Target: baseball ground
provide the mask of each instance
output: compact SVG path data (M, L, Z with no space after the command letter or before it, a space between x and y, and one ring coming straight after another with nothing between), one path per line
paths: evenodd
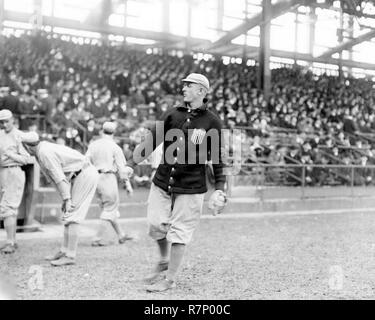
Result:
M14 256L0 256L0 269L15 286L17 299L156 299L244 299L375 299L375 231L375 216L372 212L297 215L277 213L265 216L249 214L210 216L205 212L186 257L176 289L164 293L154 294L147 293L142 279L150 270L157 257L157 248L147 234L145 217L120 219L124 229L136 236L136 240L122 245L115 243L109 247L94 248L90 246L97 219L88 219L82 226L82 235L78 250L77 265L59 268L52 267L42 258L59 248L62 229L61 225L44 224L42 232L18 234L19 249ZM115 241L113 232L108 231L107 237ZM5 234L1 229L0 236L4 240Z

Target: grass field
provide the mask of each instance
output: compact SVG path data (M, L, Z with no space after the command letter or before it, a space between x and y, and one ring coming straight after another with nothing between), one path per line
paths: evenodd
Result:
M349 213L343 214L290 216L279 215L253 218L245 215L241 218L203 219L190 246L179 279L177 288L166 293L154 294L147 293L142 279L150 270L157 257L157 250L153 242L146 234L147 229L145 220L121 220L124 228L138 235L138 240L123 245L95 248L90 246L91 234L96 220L85 221L83 236L80 242L76 266L56 268L50 266L42 258L59 247L61 226L45 226L45 232L18 235L19 250L14 256L0 256L0 268L3 278L11 279L16 288L16 299L169 299L310 299L375 299L375 215L370 213ZM40 275L38 284L34 281L36 273ZM6 235L0 231L1 240Z

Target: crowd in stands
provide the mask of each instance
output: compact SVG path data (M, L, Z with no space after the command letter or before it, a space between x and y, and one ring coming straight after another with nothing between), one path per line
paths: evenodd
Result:
M39 130L60 143L64 143L83 150L88 142L99 133L102 123L109 118L118 123L117 136L126 138L121 140L125 150L131 150L137 142L136 133L150 121L158 119L163 112L181 102L181 79L191 72L204 73L212 83L208 99L208 107L218 114L228 128L241 127L247 132L243 136L243 147L244 163L278 164L341 165L353 164L362 166L375 163L375 94L374 83L368 79L341 78L325 74L318 76L304 68L296 66L284 67L272 70L272 84L271 95L266 99L261 91L257 89L257 67L238 63L225 65L220 59L197 60L190 56L177 57L166 54L152 54L120 46L77 44L42 34L13 37L0 37L0 110L5 106L17 115L22 130ZM337 168L333 175L328 169L308 167L304 173L306 184L319 185L341 183L350 183L350 173ZM293 169L286 179L292 184L299 184L300 169ZM364 172L355 184L367 184L372 182L372 172Z

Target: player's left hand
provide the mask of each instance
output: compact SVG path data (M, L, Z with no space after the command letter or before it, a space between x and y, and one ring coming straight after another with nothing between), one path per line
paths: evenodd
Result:
M213 192L209 200L208 204L208 208L213 211L213 215L215 216L218 214L220 214L226 205L227 201L227 197L225 193L221 190L217 190Z
M71 215L72 210L73 212L74 206L72 204L71 199L66 199L64 200L63 201L62 207L61 209L63 213L63 215L62 219L64 220L70 217Z

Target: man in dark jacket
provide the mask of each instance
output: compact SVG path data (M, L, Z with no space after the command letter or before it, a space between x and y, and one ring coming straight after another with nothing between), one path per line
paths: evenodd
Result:
M183 80L184 84L183 88L184 104L166 111L158 123L145 138L144 142L137 146L134 151L132 159L127 160L129 175L133 173L132 168L150 155L157 146L163 143L163 156L153 179L148 201L148 209L149 235L157 242L160 252L160 259L154 271L147 280L154 283L147 287L148 292L161 292L175 287L175 281L185 253L186 246L191 240L194 232L199 222L202 211L204 196L207 191L205 165L208 161L212 161L215 180L215 190L211 196L209 206L218 213L224 208L226 197L224 190L226 179L224 172L224 166L221 155L221 134L222 124L217 115L207 109L206 98L209 88L209 82L205 76L193 73ZM166 279L159 279L160 273L167 270Z
M15 115L17 118L20 113L20 103L19 98L10 94L10 88L8 87L0 87L0 110L5 109L10 110L14 116Z

